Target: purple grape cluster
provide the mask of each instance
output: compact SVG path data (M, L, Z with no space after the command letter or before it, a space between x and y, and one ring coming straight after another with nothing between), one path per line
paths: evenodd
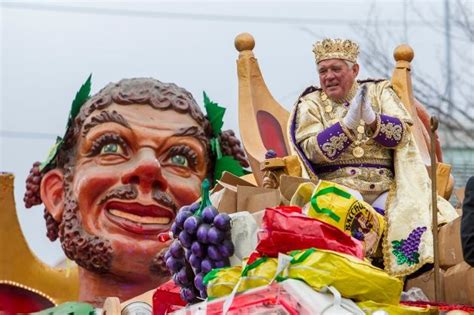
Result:
M225 267L230 265L229 258L234 252L234 246L231 240L231 219L226 213L219 213L206 197L202 203L195 203L181 208L178 212L174 223L172 224L171 231L175 240L170 247L165 257L167 266L173 275L174 282L181 287L181 296L185 301L193 303L198 297L205 299L207 296L206 288L202 281L205 275L213 269Z
M394 247L393 253L397 258L397 263L402 264L406 263L410 266L419 262L419 255L418 251L422 234L428 229L425 227L417 227L410 233L407 239L392 241L393 249Z
M40 170L40 162L35 162L32 167L28 176L26 180L26 191L23 200L26 208L31 208L31 207L42 203L40 196L40 185L42 177Z
M418 227L412 231L404 242L401 248L402 251L409 260L414 259L413 254L418 252L420 242L422 234L426 231L427 227Z

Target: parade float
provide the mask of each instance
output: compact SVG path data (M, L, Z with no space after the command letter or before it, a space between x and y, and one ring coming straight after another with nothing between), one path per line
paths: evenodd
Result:
M239 81L239 122L241 139L252 173L244 176L234 167L222 167L213 182L203 181L198 202L182 203L169 232L160 232L154 240L169 247L163 252L162 259L170 274L170 280L132 299L124 299L112 294L99 305L63 302L79 300L78 268L58 269L46 266L31 253L19 229L13 197L13 175L2 173L2 231L2 249L1 297L22 312L38 311L50 307L47 314L104 312L108 314L224 314L371 314L379 310L391 314L436 314L440 311L474 311L474 270L463 261L459 237L459 219L452 220L438 229L436 204L438 195L448 200L453 188L450 166L442 163L442 153L436 134L436 123L412 94L410 64L414 56L413 50L405 44L396 48L394 54L396 62L391 80L393 88L413 119L412 132L423 161L436 181L432 184L434 211L434 269L408 279L377 267L375 260L370 259L384 239L383 233L387 231L387 220L366 203L358 199L339 185L316 178L306 178L303 167L293 153L287 133L290 114L273 98L266 85L253 52L255 42L251 34L238 35L234 43L238 51L237 70ZM417 250L424 230L420 228L411 233L409 238L393 244L398 262L410 266L418 262ZM215 109L206 113L214 132L210 137L216 161L226 155L219 151L223 109L207 100Z

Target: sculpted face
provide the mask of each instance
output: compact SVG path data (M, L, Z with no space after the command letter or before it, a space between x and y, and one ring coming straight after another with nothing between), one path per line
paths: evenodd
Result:
M104 110L93 112L84 123L78 140L73 182L71 186L73 196L77 201L83 228L89 234L110 240L113 253L111 273L132 273L146 275L153 258L165 245L157 240L158 234L169 230L178 208L183 205L192 203L200 196L200 185L207 173L206 150L199 137L204 132L191 116L171 110L157 110L148 105L122 105L112 104Z
M163 255L170 242L160 242L159 235L169 230L180 207L193 203L199 198L202 180L211 174L215 158L210 149L211 125L200 109L190 92L172 83L164 83L152 78L132 78L109 84L87 100L68 123L68 127L53 159L41 171L39 162L34 163L27 180L25 203L27 207L43 203L45 207L45 217L49 240L54 241L59 237L63 249L67 257L78 264L80 277L79 299L98 306L103 304L105 297L116 296L125 301L157 286L169 279L169 272L164 263ZM231 130L226 130L220 136L222 154L234 156L244 168L249 166L239 141Z
M341 59L327 59L329 60L324 60L318 63L318 70L321 87L329 98L335 101L343 101L348 94L356 78L360 67L356 64L351 68L347 65L345 61Z

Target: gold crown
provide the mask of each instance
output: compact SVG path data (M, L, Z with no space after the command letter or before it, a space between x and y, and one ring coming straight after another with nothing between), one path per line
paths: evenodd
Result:
M316 62L318 63L321 61L329 59L342 59L350 61L356 63L357 57L359 53L359 46L354 42L350 40L334 39L325 39L318 42L313 46L313 51L315 55Z

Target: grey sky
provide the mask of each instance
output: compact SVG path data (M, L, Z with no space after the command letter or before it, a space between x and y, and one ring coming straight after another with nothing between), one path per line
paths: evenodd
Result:
M239 56L233 45L235 36L242 32L250 32L256 39L255 53L268 86L276 99L289 109L303 88L317 82L312 46L315 41L327 37L351 38L360 41L362 51L365 45L354 27L365 23L369 12L375 12L384 27L397 34L396 38L388 34L386 52L390 55L405 33L404 20L408 21L408 42L415 50L414 69L429 69L433 77L441 77L439 62L444 58L443 35L426 26L413 11L410 3L421 9L429 20L442 28L442 1L353 1L276 2L272 1L254 2L135 2L73 2L69 1L57 2L36 1L32 2L2 2L1 10L0 170L15 173L16 199L18 214L29 244L41 259L51 264L61 260L62 252L58 242L52 243L46 238L42 207L25 210L23 204L24 182L32 163L37 160L43 160L56 135L62 136L71 102L77 90L92 71L94 93L110 82L130 77L153 77L165 82L173 82L191 91L198 102L202 103L202 90L206 91L211 99L227 107L224 128L237 130L237 81L235 60ZM362 69L361 78L369 76Z

